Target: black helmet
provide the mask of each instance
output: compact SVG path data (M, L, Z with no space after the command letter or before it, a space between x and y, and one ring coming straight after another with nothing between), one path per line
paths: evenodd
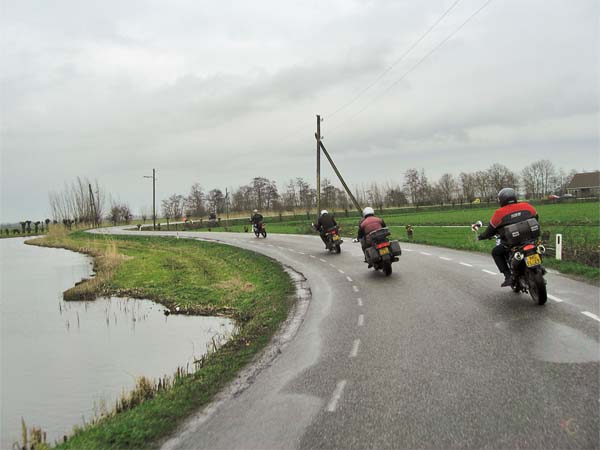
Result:
M516 191L512 188L504 188L498 192L498 201L502 207L512 203L516 203L517 201L517 196Z

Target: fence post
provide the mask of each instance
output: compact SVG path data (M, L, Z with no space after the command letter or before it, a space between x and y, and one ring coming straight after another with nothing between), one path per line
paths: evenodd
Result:
M556 240L555 244L556 248L556 254L555 256L556 260L562 260L562 234L556 234Z

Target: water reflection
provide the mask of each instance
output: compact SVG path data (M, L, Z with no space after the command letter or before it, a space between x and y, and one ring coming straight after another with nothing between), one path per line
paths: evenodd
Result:
M9 448L20 435L20 420L23 416L28 424L40 426L47 431L49 440L58 438L82 422L82 416L88 420L100 409L99 405L112 405L123 390L131 389L139 375L154 378L171 375L178 366L191 367L214 342L223 342L233 331L233 322L220 318L164 315L162 306L147 300L112 298L86 302L62 302L62 292L91 273L90 258L63 250L38 248L24 245L22 239L0 240L1 384L1 449Z

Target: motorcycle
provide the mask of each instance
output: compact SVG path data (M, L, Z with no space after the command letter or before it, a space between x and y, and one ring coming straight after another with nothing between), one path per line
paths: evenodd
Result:
M331 229L325 234L326 238L326 247L330 252L334 252L338 254L341 252L341 245L343 242L339 234L339 227L335 225L335 227Z
M496 245L507 245L510 249L507 257L507 261L513 280L511 287L515 293L529 293L535 303L542 306L547 300L547 291L545 278L546 270L542 264L542 256L547 249L538 241L540 234L540 227L536 219L532 218L518 223L505 226L502 237L497 236ZM482 222L477 222L474 226L478 225Z
M259 238L261 234L265 239L267 236L267 234L265 226L263 222L259 222L261 223L253 223L253 231L256 237Z
M392 263L399 261L399 257L401 253L400 243L396 240L390 241L387 237L391 234L387 228L383 228L369 233L368 240L370 240L371 244L365 251L365 262L372 266L377 271L382 270L387 277L392 274Z

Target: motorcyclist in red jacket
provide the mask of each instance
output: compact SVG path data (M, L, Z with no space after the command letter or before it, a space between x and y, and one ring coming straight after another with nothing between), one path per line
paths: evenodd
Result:
M372 232L380 229L386 227L385 223L383 219L379 218L374 215L374 211L372 207L364 207L362 214L363 218L359 224L358 230L357 239L361 244L363 252L371 245L369 234Z
M511 286L513 281L510 270L507 263L507 259L510 249L502 239L503 237L502 229L507 225L514 224L532 218L538 219L538 214L534 207L526 202L518 202L515 190L511 188L504 188L498 192L498 201L501 207L495 211L486 230L477 238L481 240L489 239L499 234L501 241L491 252L499 271L506 277L501 287Z

